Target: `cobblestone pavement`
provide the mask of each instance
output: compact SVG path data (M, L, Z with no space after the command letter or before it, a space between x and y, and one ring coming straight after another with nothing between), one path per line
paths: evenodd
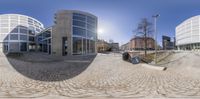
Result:
M179 65L177 68L171 67L167 64L169 68L165 71L160 71L142 67L141 64L136 65L126 62L122 60L120 55L114 54L102 55L102 54L96 56L96 57L89 67L80 74L72 78L59 81L44 81L31 79L16 71L3 56L1 56L0 63L0 98L47 98L51 97L58 98L58 97L65 98L82 98L101 97L98 99L105 98L196 98L200 98L200 77L192 77L191 75L187 75L185 71L179 71ZM191 58L195 56L195 60L199 63L198 61L200 57L195 54L191 53L183 54L186 59L186 57ZM179 54L178 57L184 57ZM198 74L193 73L194 76ZM184 64L178 64L184 66ZM200 72L200 68L198 67L198 68ZM182 58L179 59L182 60Z

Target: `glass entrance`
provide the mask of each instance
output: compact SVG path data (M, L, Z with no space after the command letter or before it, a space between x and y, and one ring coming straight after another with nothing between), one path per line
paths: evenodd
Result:
M63 37L62 40L63 51L61 52L63 52L63 56L67 55L68 53L67 48L68 46L67 37Z

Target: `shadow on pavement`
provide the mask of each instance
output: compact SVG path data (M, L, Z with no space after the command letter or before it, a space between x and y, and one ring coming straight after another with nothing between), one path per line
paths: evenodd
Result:
M85 70L87 69L87 68L96 56L97 55L79 56L81 55L76 56L72 56L54 57L46 54L38 53L27 53L25 54L14 54L6 55L6 57L7 59L14 69L23 75L27 77L35 80L46 81L60 81L72 78L80 74Z

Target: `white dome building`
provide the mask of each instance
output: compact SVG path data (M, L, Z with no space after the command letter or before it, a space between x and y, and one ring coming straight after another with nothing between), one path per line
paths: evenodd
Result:
M200 49L200 15L196 16L190 18L186 20L176 27L176 46L177 46L179 50L191 50Z
M35 44L35 37L37 33L41 32L44 28L43 24L37 20L31 17L23 15L17 14L4 14L0 15L0 51L9 52L19 52L30 51L34 50L36 45Z

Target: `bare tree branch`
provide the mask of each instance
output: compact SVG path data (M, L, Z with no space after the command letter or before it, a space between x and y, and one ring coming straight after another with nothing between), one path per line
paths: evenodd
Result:
M142 20L141 18L140 24L139 22L136 30L135 37L137 36L144 37L145 43L145 57L147 54L147 37L152 37L153 35L153 24L146 19L148 18L143 18Z

